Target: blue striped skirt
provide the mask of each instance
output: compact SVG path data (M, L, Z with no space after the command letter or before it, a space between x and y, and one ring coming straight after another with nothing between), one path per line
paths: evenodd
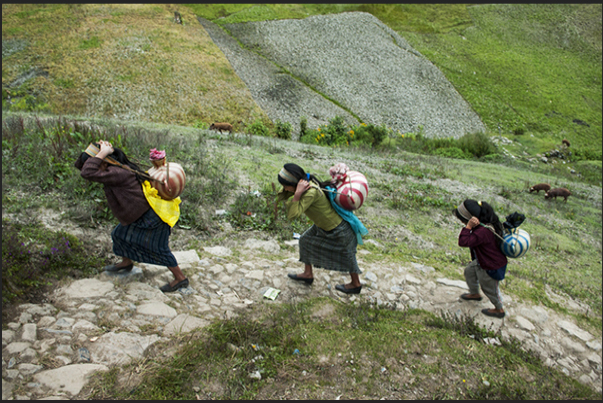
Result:
M125 226L118 224L113 230L111 235L113 242L113 251L117 256L126 257L136 262L160 265L170 267L176 267L178 264L176 259L169 247L169 237L171 233L171 229L169 225L161 220L151 207L149 210L133 223Z
M357 237L350 224L347 221L344 220L334 229L330 231L325 231L315 225L311 227L300 236L299 242L300 258L299 260L305 264L310 264L316 267L323 268L330 270L352 273L361 273L356 259Z

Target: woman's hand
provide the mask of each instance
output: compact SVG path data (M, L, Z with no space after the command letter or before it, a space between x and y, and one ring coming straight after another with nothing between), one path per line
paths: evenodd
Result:
M309 182L305 180L300 180L297 185L296 188L293 200L295 201L299 201L303 193L309 189L311 187Z
M99 140L100 149L99 153L96 156L99 158L103 159L114 152L114 148L110 142L104 140Z
M466 226L466 228L470 230L479 225L480 223L479 219L476 217L472 217L468 222Z

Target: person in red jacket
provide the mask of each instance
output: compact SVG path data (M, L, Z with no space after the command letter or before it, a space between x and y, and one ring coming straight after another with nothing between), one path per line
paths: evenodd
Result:
M507 264L507 257L502 253L500 246L504 229L492 207L486 202L467 199L453 211L456 216L465 226L459 234L458 245L462 247L468 247L471 254L472 262L464 269L464 275L470 292L459 296L464 300L483 300L479 292L480 288L496 308L481 310L485 315L499 318L503 318L505 314L499 287L499 283L505 276Z
M138 166L130 161L122 150L113 147L110 142L102 140L97 144L100 150L96 156L92 157L85 152L80 155L75 163L75 167L81 171L81 176L87 180L102 183L109 207L119 222L112 232L113 252L122 258L122 262L104 267L104 271L113 272L133 270L134 261L167 266L174 276L174 280L159 288L164 292L173 292L179 289L188 287L189 282L179 267L176 259L168 245L171 229L169 225L162 221L149 204L144 194L141 184L143 180L138 174L118 166L108 164L104 159L109 156L124 165L128 166L134 170L139 171Z

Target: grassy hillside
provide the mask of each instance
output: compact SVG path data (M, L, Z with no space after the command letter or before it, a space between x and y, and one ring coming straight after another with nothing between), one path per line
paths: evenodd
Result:
M12 99L11 110L35 110L52 113L137 120L205 127L215 121L250 121L267 118L251 97L247 88L234 72L227 60L187 8L168 5L72 4L2 4L3 65L2 74L4 110L8 105L8 97ZM185 24L174 24L174 12L179 9ZM23 76L31 78L18 86Z
M558 5L368 4L209 4L170 5L82 5L4 4L3 9L3 108L14 110L44 110L57 114L76 114L204 127L216 120L250 123L259 118L269 123L227 61L195 19L198 15L220 24L290 18L304 18L311 15L355 11L370 12L398 32L440 69L481 117L491 134L530 137L523 143L530 154L542 153L558 146L562 138L570 139L574 147L593 148L597 152L588 159L601 159L601 4ZM173 13L176 9L183 15L184 25L174 24Z

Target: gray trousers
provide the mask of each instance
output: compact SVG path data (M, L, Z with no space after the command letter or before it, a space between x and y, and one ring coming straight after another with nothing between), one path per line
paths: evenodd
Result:
M502 300L502 296L499 289L499 281L489 276L485 270L481 268L476 258L464 269L464 275L471 294L479 294L480 286L482 290L492 303L496 309L503 309Z

